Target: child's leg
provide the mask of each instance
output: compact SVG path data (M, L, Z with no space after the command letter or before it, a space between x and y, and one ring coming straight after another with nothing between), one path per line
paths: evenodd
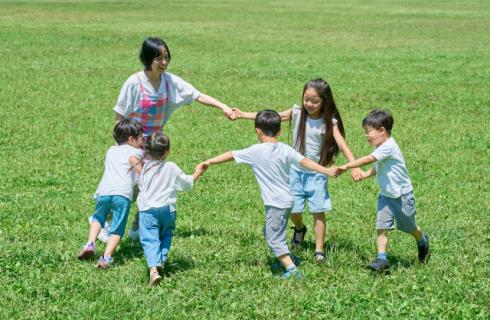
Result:
M160 234L160 227L158 219L158 211L154 210L149 210L147 211L140 212L139 217L140 241L141 245L142 245L147 262L149 268L158 267L161 265L160 260L161 260L160 245L159 232Z
M94 213L91 218L88 240L90 242L95 242L99 233L107 218L111 211L112 203L112 196L99 196L96 200L96 204Z
M131 201L125 197L119 196L113 196L112 201L112 220L109 231L109 237L104 255L107 257L111 257L124 234L126 226L131 205Z
M323 253L324 249L325 235L326 224L325 219L325 213L321 212L321 213L313 213L314 225L316 243L316 247L315 252L319 252Z
M294 225L294 235L291 244L293 248L298 247L303 243L305 235L307 229L303 222L302 215L305 208L305 204L306 196L304 189L303 181L304 173L294 170L290 170L290 181L291 189L293 197L293 209L292 207L290 218Z
M378 229L377 232L377 251L378 255L383 254L387 254L388 244L388 239L387 234L389 230L385 229Z
M423 240L424 236L424 234L421 228L417 226L417 229L414 231L410 233L415 239L417 242Z
M161 265L163 266L167 259L168 253L170 249L174 231L175 230L176 216L176 212L170 212L170 210L167 206L166 212L162 216L162 223L163 227L161 228L160 235L160 239Z

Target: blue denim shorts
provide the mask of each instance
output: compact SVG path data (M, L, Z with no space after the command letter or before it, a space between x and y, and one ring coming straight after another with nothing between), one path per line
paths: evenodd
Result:
M395 228L395 221L397 229L407 233L413 233L417 228L415 221L416 208L415 207L415 199L412 191L397 198L391 198L381 195L378 196L377 210L376 229L383 229L390 230Z
M290 171L290 182L294 205L293 203L292 213L301 213L304 211L306 202L307 200L310 213L320 213L332 210L330 196L328 190L328 177L322 174L314 172L315 173L310 173L293 170Z
M103 227L108 216L112 211L112 221L110 225L109 232L109 236L114 235L118 235L122 237L124 234L127 221L130 210L131 204L131 200L125 197L116 195L110 196L97 196L96 201L95 211L92 217L92 219L97 221Z

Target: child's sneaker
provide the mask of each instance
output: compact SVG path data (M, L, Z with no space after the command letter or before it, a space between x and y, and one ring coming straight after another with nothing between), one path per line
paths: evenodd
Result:
M137 213L134 218L129 231L128 236L131 240L135 241L139 240L139 216Z
M110 222L108 221L106 221L103 228L100 231L97 237L99 241L104 242L102 243L107 243L109 235ZM93 216L90 216L88 219L90 224L94 221Z
M428 236L425 234L424 233L426 241L424 245L420 246L418 246L418 258L420 263L426 263L429 259L430 257L429 240Z
M389 273L390 269L390 264L388 260L381 259L377 258L368 265L367 268L373 271L380 272L385 272Z
M304 279L304 277L302 273L298 268L295 268L291 270L286 270L281 277L281 279L288 279L293 278L300 281Z
M150 274L150 278L148 286L149 288L159 285L160 281L161 281L161 277L158 272L153 272Z
M315 252L314 255L314 259L317 264L322 264L326 262L327 260L327 259L326 255L322 252Z
M100 231L97 237L99 241L104 242L102 243L107 243L109 236L109 232L110 224L106 221L103 228Z
M113 261L112 257L103 255L99 258L97 265L97 268L102 270L110 267Z
M95 254L95 244L92 242L88 242L90 243L85 244L83 248L80 252L78 256L78 259L82 260L86 260L92 258Z
M301 262L300 258L292 254L289 254L293 262L296 266L298 266L302 263ZM280 261L278 260L272 265L272 269L274 270L278 270L282 268L282 265Z

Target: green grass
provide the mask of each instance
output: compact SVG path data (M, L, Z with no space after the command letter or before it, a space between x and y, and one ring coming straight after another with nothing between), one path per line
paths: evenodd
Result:
M2 122L0 176L0 318L193 318L197 319L248 318L490 318L490 283L489 161L490 83L490 4L486 1L228 1L195 0L189 1L0 1L0 117ZM390 277L374 277L364 267L375 254L374 222L377 187L374 179L356 184L346 175L329 183L334 210L328 217L327 244L329 264L321 268L311 261L314 248L312 233L308 233L306 249L299 251L305 282L282 282L270 270L272 258L261 235L264 213L255 179L248 167L229 164L211 168L190 193L179 196L177 229L164 281L159 289L147 290L147 270L142 251L125 239L115 256L115 268L99 273L92 263L81 263L75 258L88 232L87 217L95 207L91 198L103 171L103 156L112 143L113 107L124 79L141 68L137 56L141 41L151 34L167 39L173 58L169 69L202 91L243 110L258 110L265 107L283 110L298 102L306 80L321 76L330 82L345 125L349 145L357 157L369 153L360 123L364 115L375 106L391 110L396 118L393 134L405 155L417 199L417 221L431 235L433 255L428 266L418 266L414 240L398 231L390 234L393 271ZM242 148L256 142L252 121L229 122L217 111L195 103L176 112L165 129L173 141L171 159L189 173L197 162L225 151Z

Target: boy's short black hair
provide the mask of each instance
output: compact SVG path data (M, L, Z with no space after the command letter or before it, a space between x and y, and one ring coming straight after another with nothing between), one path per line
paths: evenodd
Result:
M147 137L145 143L145 153L149 155L153 159L161 159L166 152L170 149L170 141L168 136L162 132L156 132Z
M162 54L161 48L164 47L168 54L169 63L171 59L171 54L169 49L165 41L159 38L149 37L143 41L142 46L140 52L140 60L144 66L146 70L150 70L154 59L158 57Z
M143 134L143 126L138 122L131 119L127 118L117 122L114 128L113 132L113 136L118 145L120 145L128 142L130 136L135 138Z
M258 128L262 130L266 136L275 137L279 132L281 128L281 118L279 114L273 110L267 109L258 112L255 118L255 128Z
M377 109L374 109L363 119L362 124L363 127L370 126L376 129L380 129L382 126L391 136L391 131L393 127L394 123L394 119L390 112Z

